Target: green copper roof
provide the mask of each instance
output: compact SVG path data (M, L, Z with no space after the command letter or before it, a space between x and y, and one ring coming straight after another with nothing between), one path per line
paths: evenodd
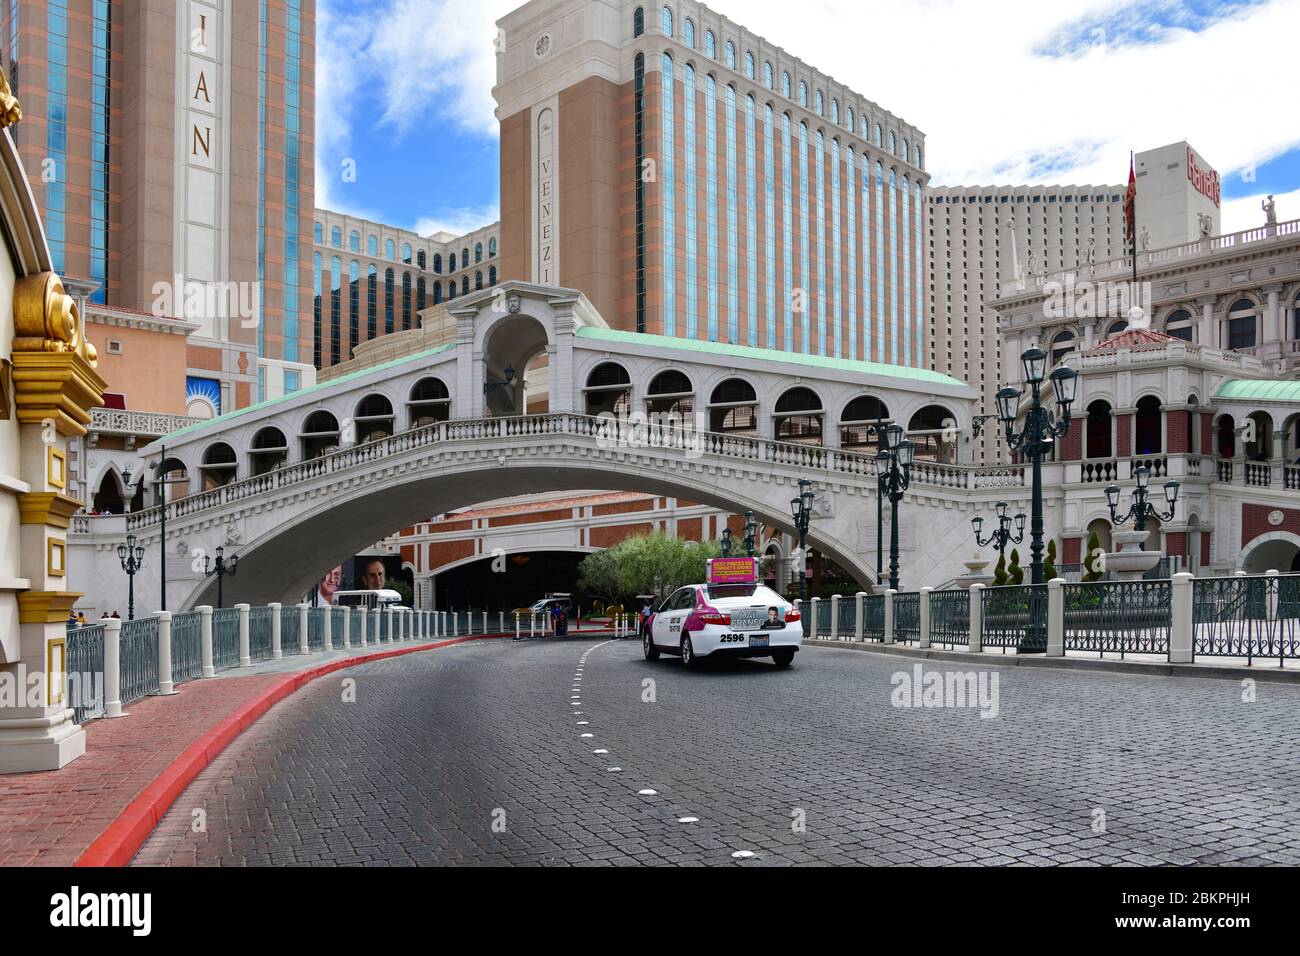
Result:
M274 399L270 399L205 421L192 424L165 436L162 440L166 442L218 424L223 426L242 416L279 405L306 395L339 385L364 376L410 362L424 360L454 348L455 344L446 344L414 354L403 356L385 363L369 366L325 382L321 382Z
M585 339L685 350L713 355L805 366L810 368L898 378L914 382L968 388L967 384L944 374L925 369L799 353L645 333L590 327L580 327L575 331L578 336Z
M1237 379L1224 381L1217 391L1215 397L1221 399L1235 399L1266 402L1272 401L1300 403L1300 381L1292 380L1261 380Z

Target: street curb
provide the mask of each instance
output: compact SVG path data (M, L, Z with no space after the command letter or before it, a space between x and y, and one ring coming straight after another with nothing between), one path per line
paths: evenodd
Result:
M174 802L205 767L239 736L279 702L316 679L338 670L372 662L479 640L508 638L510 633L461 637L436 643L380 652L337 660L288 675L254 700L248 702L200 736L129 803L74 862L74 867L120 867L128 864Z
M1266 683L1300 684L1300 670L1270 669L1254 667L1194 664L1148 663L1144 662L1066 657L1048 658L1041 655L991 655L906 646L813 639L805 639L802 646L846 649L890 656L970 662L977 660L984 666L1060 669L1131 674L1153 677L1182 677L1220 679L1239 681L1244 678Z

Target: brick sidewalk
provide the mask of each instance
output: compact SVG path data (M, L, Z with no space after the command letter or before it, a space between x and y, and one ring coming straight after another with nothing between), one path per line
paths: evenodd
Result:
M92 720L85 727L87 753L60 770L0 776L0 866L44 865L71 866L79 856L151 782L203 734L284 679L283 673L187 682L176 696L143 698L125 707L129 718Z

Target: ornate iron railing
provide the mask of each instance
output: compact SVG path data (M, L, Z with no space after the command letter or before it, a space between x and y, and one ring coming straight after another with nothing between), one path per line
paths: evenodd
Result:
M175 684L202 676L202 613L196 611L172 615L171 624L172 646L172 679Z
M1008 585L986 589L982 592L983 646L1000 647L1005 651L1009 648L1019 648L1022 644L1046 646L1047 607L1047 585Z
M885 635L885 594L869 594L863 598L863 637L865 641L883 642Z
M342 641L344 629L344 620L349 611L342 607L332 607L328 610L331 616L331 637L333 646L337 649L342 647Z
M120 686L122 703L127 703L159 692L158 655L159 622L156 616L123 622L120 634Z
M259 606L250 608L249 617L249 636L250 658L254 660L264 660L271 659L273 651L272 644L273 616L275 609L269 606Z
M966 590L951 590L947 591L935 591L930 594L930 644L942 644L950 646L969 643L970 605L970 592Z
M214 669L218 670L237 667L240 663L239 630L239 610L235 608L218 608L213 611L212 626L213 660Z
M70 630L67 635L65 668L67 683L67 704L73 709L75 722L79 724L104 715L105 698L104 691L104 658L105 624L93 624Z
M894 639L896 643L920 642L920 609L918 592L901 592L894 595L893 615Z
M1118 653L1121 658L1130 653L1168 655L1171 635L1171 586L1168 580L1070 583L1063 587L1064 626L1064 649L1092 652L1104 657L1106 653Z
M308 649L313 652L324 650L324 630L325 618L330 609L318 606L308 609Z
M281 638L282 654L286 655L300 653L300 608L296 605L284 605L281 609Z
M855 595L846 597L841 597L838 603L838 635L841 640L852 640L855 633L857 609L857 601Z
M832 629L831 602L827 599L818 600L816 605L817 609L815 627L815 636L820 639L830 638Z
M1196 579L1193 583L1193 655L1243 657L1252 663L1255 658L1276 659L1281 667L1287 659L1300 658L1300 575L1267 575Z

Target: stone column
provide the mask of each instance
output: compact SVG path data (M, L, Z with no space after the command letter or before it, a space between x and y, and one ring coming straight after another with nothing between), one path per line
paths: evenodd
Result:
M122 623L120 619L109 619L103 622L105 627L104 642L104 681L105 717L112 718L127 716L122 709L121 694L120 647L120 631Z
M238 613L239 667L251 667L250 632L250 605L246 603L239 603L235 605Z
M172 677L171 615L170 611L160 611L156 614L158 622L158 649L157 653L159 686L158 696L172 695L176 693Z
M1046 657L1064 657L1064 616L1063 587L1066 582L1061 578L1054 578L1048 582L1047 631L1047 644Z
M197 608L201 615L201 657L202 677L206 679L215 677L212 622L213 614L212 606L205 605Z
M310 653L309 642L309 626L308 622L309 608L305 602L297 605L299 613L299 631L298 635L299 641L299 654L306 655Z
M919 647L925 648L931 645L931 613L930 598L933 588L929 587L922 587L919 591L918 601L919 609Z
M987 585L980 583L975 583L969 590L969 641L968 650L973 653L980 653L982 649L983 611L982 597Z
M283 657L282 634L282 605L279 601L270 603L272 626L272 660L279 660Z
M860 643L864 641L864 619L866 592L860 591L855 594L855 627L853 641Z
M1193 575L1187 572L1180 572L1173 575L1171 581L1171 622L1169 656L1170 663L1192 663L1194 658Z
M891 645L895 643L894 630L894 598L898 592L892 588L886 590L884 598L884 633L882 643Z
M322 640L323 652L327 653L333 651L332 628L332 607L326 604L323 609L322 632Z

